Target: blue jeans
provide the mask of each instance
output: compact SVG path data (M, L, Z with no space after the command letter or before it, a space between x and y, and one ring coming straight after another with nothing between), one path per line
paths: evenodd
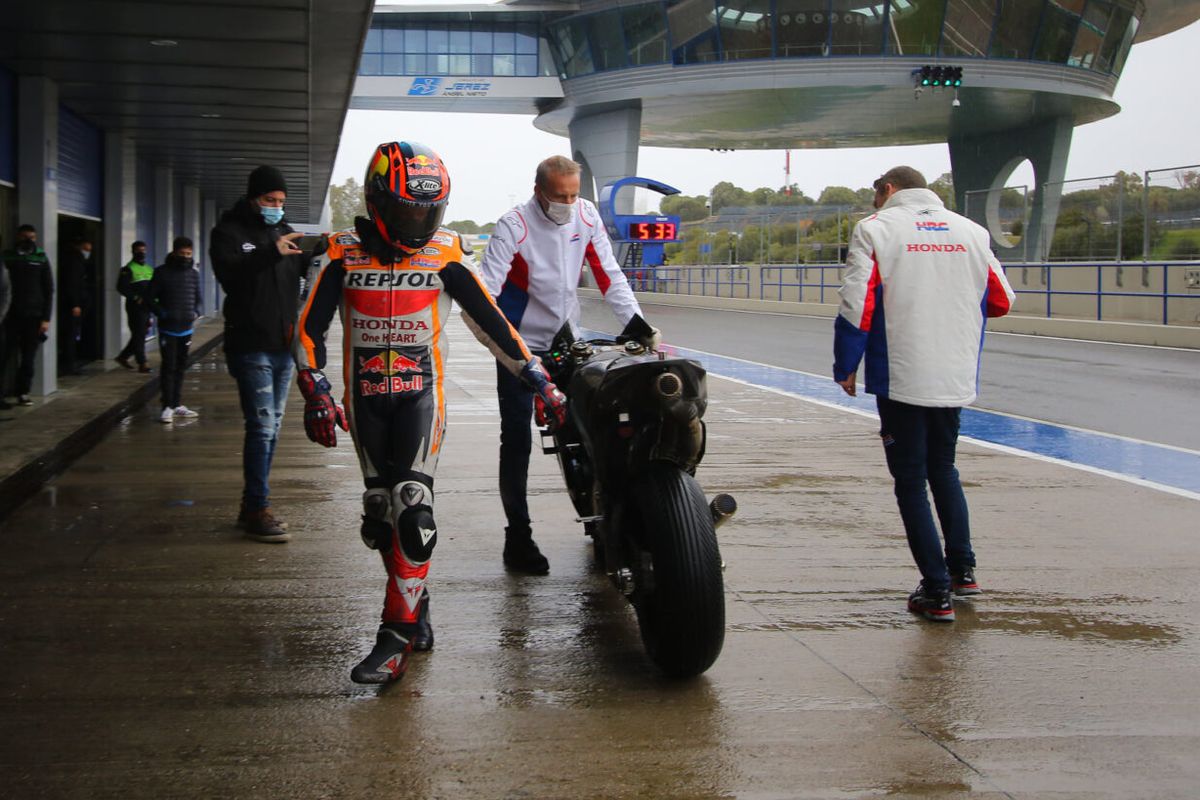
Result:
M975 556L971 548L968 509L955 464L955 454L961 409L922 407L877 397L882 439L889 471L894 479L894 489L910 549L927 588L935 592L950 589L950 575L975 566ZM927 482L933 498L945 543L944 555L926 493Z
M251 352L227 354L228 369L238 384L240 402L245 422L243 458L244 488L242 502L247 511L261 510L269 505L269 491L268 478L290 386L294 362L289 352Z

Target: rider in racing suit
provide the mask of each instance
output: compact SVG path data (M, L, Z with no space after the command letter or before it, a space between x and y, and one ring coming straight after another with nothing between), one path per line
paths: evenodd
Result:
M444 325L456 300L470 329L498 360L536 392L542 417L552 424L563 421L566 401L505 319L478 278L469 247L454 233L439 227L449 195L449 177L437 153L416 143L387 143L375 149L365 181L369 218L357 217L354 229L327 236L326 262L315 281L299 319L295 353L300 388L306 399L305 426L310 438L328 447L336 444L335 424L352 433L364 478L362 537L367 546L380 551L388 578L381 624L373 651L350 674L357 683L381 683L401 677L410 651L430 649L434 643L425 582L437 535L433 514L433 480L445 430L444 376L448 345ZM337 311L343 326L342 364L347 397L345 411L332 401L330 384L321 371L326 364L325 333Z

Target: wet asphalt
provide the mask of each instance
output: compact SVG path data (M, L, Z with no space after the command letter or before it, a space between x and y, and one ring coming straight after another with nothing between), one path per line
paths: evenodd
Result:
M498 435L493 362L456 320L449 374L449 432L436 483L439 541L430 578L436 649L416 657L404 681L383 689L351 684L347 671L370 647L382 599L383 569L356 533L361 483L349 440L325 451L305 439L293 391L272 481L275 507L294 533L286 546L251 543L233 527L240 487L241 422L234 388L218 353L188 372L183 401L202 413L196 421L165 426L145 407L0 525L0 795L13 798L306 797L507 798L1194 797L1200 782L1200 694L1198 501L967 444L959 452L985 595L958 603L955 624L936 626L908 615L903 599L916 583L872 420L720 379L710 380L709 445L697 477L708 492L733 492L742 510L720 533L726 585L727 634L724 652L707 674L685 683L662 680L643 654L631 610L596 570L551 457L535 455L530 476L535 535L552 562L549 577L510 577L501 567L502 516L495 486Z

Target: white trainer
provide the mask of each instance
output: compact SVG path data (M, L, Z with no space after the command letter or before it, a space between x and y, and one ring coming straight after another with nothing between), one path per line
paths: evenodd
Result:
M174 417L194 418L199 416L198 412L194 411L183 405L180 405L174 409Z
M169 424L174 422L174 410L170 408L164 408L161 413L160 418L160 422Z

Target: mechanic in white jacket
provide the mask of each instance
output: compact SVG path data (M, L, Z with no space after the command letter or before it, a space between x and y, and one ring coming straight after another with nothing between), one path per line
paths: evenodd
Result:
M501 310L532 352L543 355L564 323L578 324L580 312L577 290L583 268L589 268L600 291L623 327L642 310L613 255L612 247L593 203L579 197L581 166L563 156L551 156L537 166L533 197L501 216L486 247L482 265L483 281ZM531 437L532 394L505 369L497 368L497 387L501 420L499 487L507 522L503 561L508 569L529 574L547 574L550 566L532 537L526 492ZM656 330L646 346L656 347L660 338Z
M1007 314L1015 296L997 259L989 248L989 235L983 227L946 209L920 173L909 167L894 167L875 182L877 213L859 222L850 238L834 341L834 380L854 397L858 364L866 356L866 391L875 394L881 422L881 436L908 542L923 580L907 601L910 611L932 621L954 621L951 594L962 596L981 593L974 576L975 556L971 546L967 504L954 463L961 408L976 399L979 361L986 318ZM926 493L926 481L932 491L945 542L944 556Z

